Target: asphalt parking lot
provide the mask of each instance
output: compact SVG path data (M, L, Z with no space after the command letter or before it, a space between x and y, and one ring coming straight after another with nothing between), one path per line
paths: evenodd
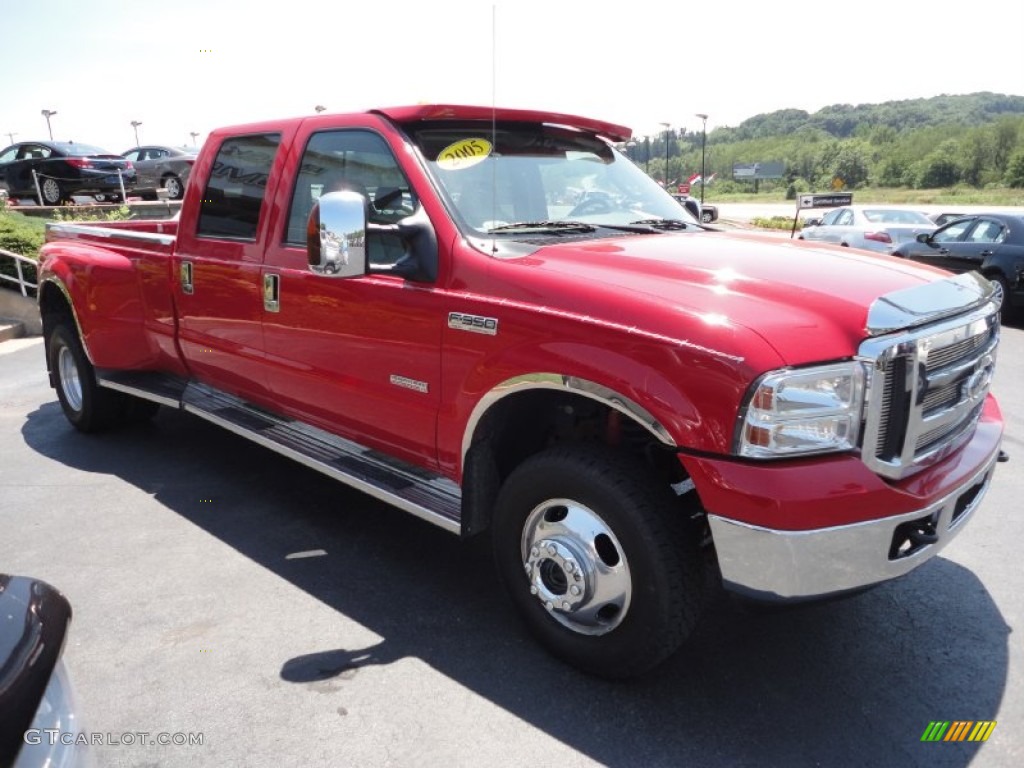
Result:
M713 599L702 624L685 649L648 679L617 685L586 677L551 659L531 640L501 596L484 542L467 543L197 419L164 409L153 423L97 437L79 435L66 423L45 378L41 339L0 343L0 571L43 578L66 592L75 611L66 653L86 730L124 742L123 734L202 734L202 744L106 743L92 750L98 766L681 766L945 765L1018 766L1024 763L1024 650L1012 637L1024 627L1024 580L1017 529L1024 487L1024 329L1005 328L995 386L1007 419L1008 464L1000 465L992 489L975 519L942 555L906 578L847 600L780 611L761 611L720 594ZM995 720L998 724L987 743L921 743L921 735L933 720Z

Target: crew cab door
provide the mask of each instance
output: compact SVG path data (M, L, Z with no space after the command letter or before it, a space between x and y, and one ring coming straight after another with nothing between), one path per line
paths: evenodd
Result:
M282 133L271 131L224 138L214 158L202 161L210 166L197 168L198 177L208 180L200 200L197 193L189 197L181 218L192 226L179 227L172 277L178 314L180 347L189 369L196 378L244 398L265 402L267 398L262 332L263 309L262 258L271 189L267 186L277 177Z
M343 188L365 194L371 223L392 223L414 212L419 205L393 151L382 135L371 128L374 118L367 118L367 127L313 131L307 126L294 141L301 155L289 176L295 183L287 196L282 188L276 208L281 220L267 246L263 274L267 293L263 319L268 381L273 397L291 415L348 438L420 465L433 466L436 462L436 422L440 393L443 298L436 285L379 273L344 279L309 271L306 248L306 224L314 202L320 195ZM372 265L393 263L405 253L397 235L369 236L366 251Z

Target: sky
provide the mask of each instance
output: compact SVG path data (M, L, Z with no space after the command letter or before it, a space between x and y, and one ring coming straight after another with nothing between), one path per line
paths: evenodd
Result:
M707 129L736 125L754 115L792 107L812 112L831 104L861 104L983 91L1024 96L1024 50L1015 37L1024 26L1024 2L1005 0L975 0L966 7L881 0L823 3L721 0L711 3L652 0L631 3L519 0L385 0L373 4L348 0L46 0L0 0L0 16L6 71L0 78L0 143L48 138L43 109L57 111L51 118L54 139L96 144L118 154L135 145L134 120L140 143L190 145L218 126L313 113L318 104L335 113L414 103L463 103L539 109L598 118L630 127L636 136L656 134L667 121L674 129L701 130L700 112L708 115Z

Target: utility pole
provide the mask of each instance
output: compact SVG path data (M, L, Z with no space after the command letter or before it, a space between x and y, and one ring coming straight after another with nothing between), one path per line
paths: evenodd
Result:
M193 143L193 147L197 146L196 141L197 135L198 137L198 132L194 132L194 131L189 134L191 136Z
M664 179L664 187L667 192L668 190L669 183L668 180L668 167L669 151L668 138L670 123L667 122L663 122L659 124L665 128L665 156Z
M702 120L702 140L701 171L701 184L700 203L703 208L704 196L704 192L706 184L706 122L708 118L708 114L701 114L699 113L695 115Z
M57 114L56 110L43 109L41 112L42 116L46 119L50 141L53 141L53 137L51 125L50 120L51 117Z
M138 128L143 123L140 121L134 120L130 123L134 129L135 141L135 145L137 146L139 145Z

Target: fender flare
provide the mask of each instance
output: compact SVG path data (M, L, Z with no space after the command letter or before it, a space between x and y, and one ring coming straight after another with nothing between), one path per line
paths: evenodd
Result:
M510 378L494 386L479 399L471 412L464 429L460 457L460 466L465 467L466 457L481 419L496 404L507 396L524 391L541 389L566 392L583 396L601 403L627 416L648 431L657 441L670 448L678 447L668 430L645 408L631 399L599 383L578 377L548 372L536 372Z

